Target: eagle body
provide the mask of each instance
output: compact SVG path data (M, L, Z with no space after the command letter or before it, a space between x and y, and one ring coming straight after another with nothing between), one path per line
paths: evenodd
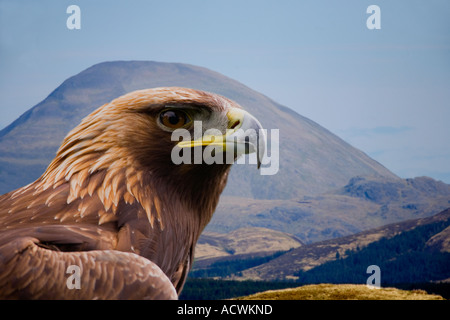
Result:
M141 90L129 93L102 106L88 116L66 136L55 157L41 177L32 183L0 197L0 298L7 299L176 299L182 289L193 261L195 245L201 233L210 220L226 183L231 164L227 163L174 164L171 158L173 148L177 146L178 141L172 141L171 134L175 129L184 129L193 132L193 122L201 121L204 129L215 128L223 133L223 140L227 140L226 131L248 123L255 129L261 128L260 124L233 101L218 95L191 89L171 87ZM194 136L191 148L203 148L208 144ZM250 138L239 137L248 142ZM71 270L79 271L72 275Z

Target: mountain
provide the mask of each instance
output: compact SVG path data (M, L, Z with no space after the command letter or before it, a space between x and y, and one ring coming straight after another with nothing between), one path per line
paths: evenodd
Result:
M428 178L401 179L377 162L316 123L305 117L236 81L218 73L201 67L186 64L145 61L114 61L99 63L67 79L46 98L26 112L7 127L0 131L0 193L5 193L33 181L41 175L53 157L65 135L93 110L119 96L134 90L163 86L183 86L218 93L236 101L259 119L268 132L269 146L276 145L276 140L272 140L272 129L279 129L279 171L273 175L263 175L253 166L237 164L233 167L215 215L205 231L226 234L242 228L263 228L290 234L306 244L344 236L402 220L430 216L450 206L450 186ZM218 246L215 253L222 254L227 250ZM435 242L445 244L445 238L436 237Z
M395 175L362 152L354 148L316 123L279 104L238 82L213 71L203 68L186 64L143 61L115 61L97 64L66 80L46 98L0 132L0 193L5 193L28 183L39 177L53 157L64 136L88 114L103 104L117 97L133 90L162 86L181 86L214 92L235 100L260 120L264 128L268 129L268 140L271 141L270 129L279 129L279 172L274 175L260 175L254 166L242 165L234 165L224 195L236 196L257 199L285 199L321 193L344 185L353 177L359 175L374 175L396 179Z

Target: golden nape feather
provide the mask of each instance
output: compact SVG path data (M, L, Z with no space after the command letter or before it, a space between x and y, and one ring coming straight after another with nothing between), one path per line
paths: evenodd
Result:
M66 136L55 157L41 177L32 183L0 197L0 298L7 299L175 299L182 289L193 261L195 245L201 233L211 218L224 188L231 165L228 161L204 162L174 161L174 149L188 153L196 148L206 149L215 145L215 155L230 156L234 160L241 154L256 151L260 160L264 151L264 137L260 132L261 126L258 121L234 102L219 95L191 89L171 87L140 90L124 95L102 106L88 116ZM195 125L202 125L202 134L213 128L217 132L212 141L195 136ZM183 130L191 136L189 144L172 138L176 130ZM247 134L251 128L256 134Z

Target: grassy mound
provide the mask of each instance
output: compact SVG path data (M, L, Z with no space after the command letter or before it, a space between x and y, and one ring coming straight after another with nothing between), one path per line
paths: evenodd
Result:
M441 296L428 293L422 290L414 290L410 291L393 288L370 288L366 285L344 284L320 284L316 285L307 285L295 288L276 290L271 290L242 297L237 298L237 300L445 300Z

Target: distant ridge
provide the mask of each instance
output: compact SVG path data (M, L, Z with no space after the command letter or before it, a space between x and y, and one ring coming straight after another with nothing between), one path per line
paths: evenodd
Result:
M378 265L387 272L383 275L382 283L407 283L437 281L448 281L450 277L450 268L448 264L450 257L450 243L449 239L450 219L450 208L433 216L396 223L340 238L315 243L294 249L275 259L250 269L245 270L240 273L239 279L266 280L278 280L295 279L303 283L354 283L355 279L360 279L355 283L365 283L367 276L365 268L372 264ZM360 262L363 267L359 268L357 273L353 268ZM371 246L373 254L363 251ZM347 257L355 258L351 261L345 262ZM327 263L333 272L325 268Z

